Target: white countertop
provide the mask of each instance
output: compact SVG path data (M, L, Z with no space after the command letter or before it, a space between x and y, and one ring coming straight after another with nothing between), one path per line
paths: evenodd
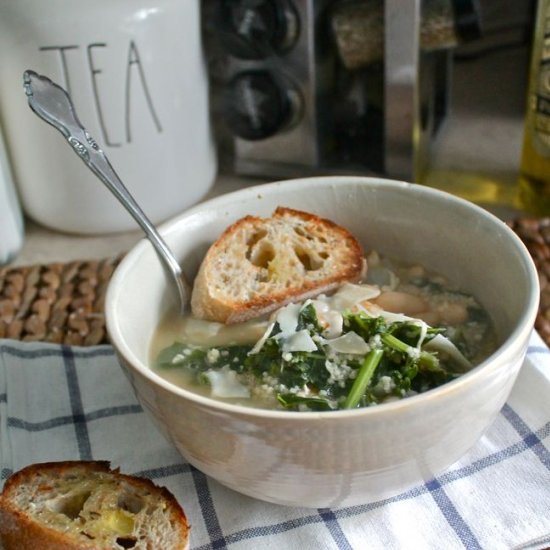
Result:
M26 220L26 231L24 244L20 252L10 265L17 266L40 264L52 262L67 262L75 260L101 259L115 256L128 250L144 236L142 230L105 235L92 236L67 234L52 230L37 224L31 220ZM207 198L239 189L246 185L256 184L260 180L228 176L219 176Z
M444 125L433 149L431 164L425 183L447 190L479 203L503 218L511 218L522 213L515 208L516 181L521 150L525 93L525 68L526 53L519 48L495 53L484 58L482 62L464 62L455 65L451 113ZM126 251L143 236L141 231L98 236L69 235L50 230L27 219L25 240L21 251L10 265L16 266L111 257ZM231 175L218 176L209 197L232 191L251 184L261 183L261 180Z

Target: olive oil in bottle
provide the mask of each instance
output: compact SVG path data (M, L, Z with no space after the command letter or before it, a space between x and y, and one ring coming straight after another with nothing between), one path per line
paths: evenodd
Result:
M524 209L534 214L542 216L550 215L550 0L539 0L538 3L529 77L527 105L522 156L520 169L519 190L520 199Z

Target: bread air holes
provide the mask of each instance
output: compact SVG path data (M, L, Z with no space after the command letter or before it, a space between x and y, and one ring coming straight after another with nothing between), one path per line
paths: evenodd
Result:
M143 509L144 505L143 499L139 496L134 494L128 493L124 493L119 496L117 504L119 508L125 511L129 512L133 514L137 514Z
M126 549L130 549L135 547L137 543L137 539L134 537L117 537L116 542L119 546Z
M267 269L270 263L275 257L275 252L271 244L267 242L260 242L252 249L249 248L247 252L247 259L254 265L260 268Z
M317 241L325 245L328 242L326 237L321 233L314 228L309 228L307 229L301 226L297 226L293 228L295 233L299 236L308 240L309 241Z
M315 271L319 269L323 266L323 260L328 257L326 253L321 253L314 256L311 252L307 251L300 247L295 247L294 250L296 256L306 271Z
M254 249L256 244L261 240L267 236L267 231L263 229L258 229L248 236L246 242L247 249L246 252L246 258L251 261L251 259L254 253Z
M62 514L73 520L79 517L80 514L83 509L86 502L91 497L91 491L73 493L57 498L49 500L46 504L47 508L56 513Z

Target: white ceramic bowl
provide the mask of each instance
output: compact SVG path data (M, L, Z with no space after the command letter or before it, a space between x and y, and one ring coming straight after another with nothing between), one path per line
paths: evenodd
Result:
M522 242L502 221L471 203L426 187L374 178L331 177L294 180L248 188L198 205L161 227L162 233L179 258L191 281L207 248L229 224L246 214L268 215L279 205L310 211L348 227L367 249L374 248L392 257L420 263L447 276L476 297L491 314L501 346L489 359L458 379L429 392L397 402L359 410L326 412L293 412L258 410L217 402L172 385L149 369L149 343L157 324L177 298L148 241L143 241L127 254L112 277L106 301L107 328L122 365L142 405L159 428L191 464L228 487L253 497L286 505L325 507L363 503L388 497L439 474L472 447L495 418L508 397L522 363L537 311L539 293L537 272Z

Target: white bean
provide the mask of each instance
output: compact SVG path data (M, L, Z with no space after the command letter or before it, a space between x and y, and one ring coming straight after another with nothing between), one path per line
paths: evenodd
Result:
M372 301L384 310L394 313L403 313L401 314L412 316L418 313L427 311L430 307L423 298L403 292L397 291L390 291L383 293Z
M426 323L432 327L436 327L441 324L441 318L439 313L435 311L430 310L421 312L415 314L415 317L422 320Z
M464 323L467 320L468 314L466 307L462 304L451 302L448 302L437 305L436 310L440 316L442 323L450 325L456 325Z

